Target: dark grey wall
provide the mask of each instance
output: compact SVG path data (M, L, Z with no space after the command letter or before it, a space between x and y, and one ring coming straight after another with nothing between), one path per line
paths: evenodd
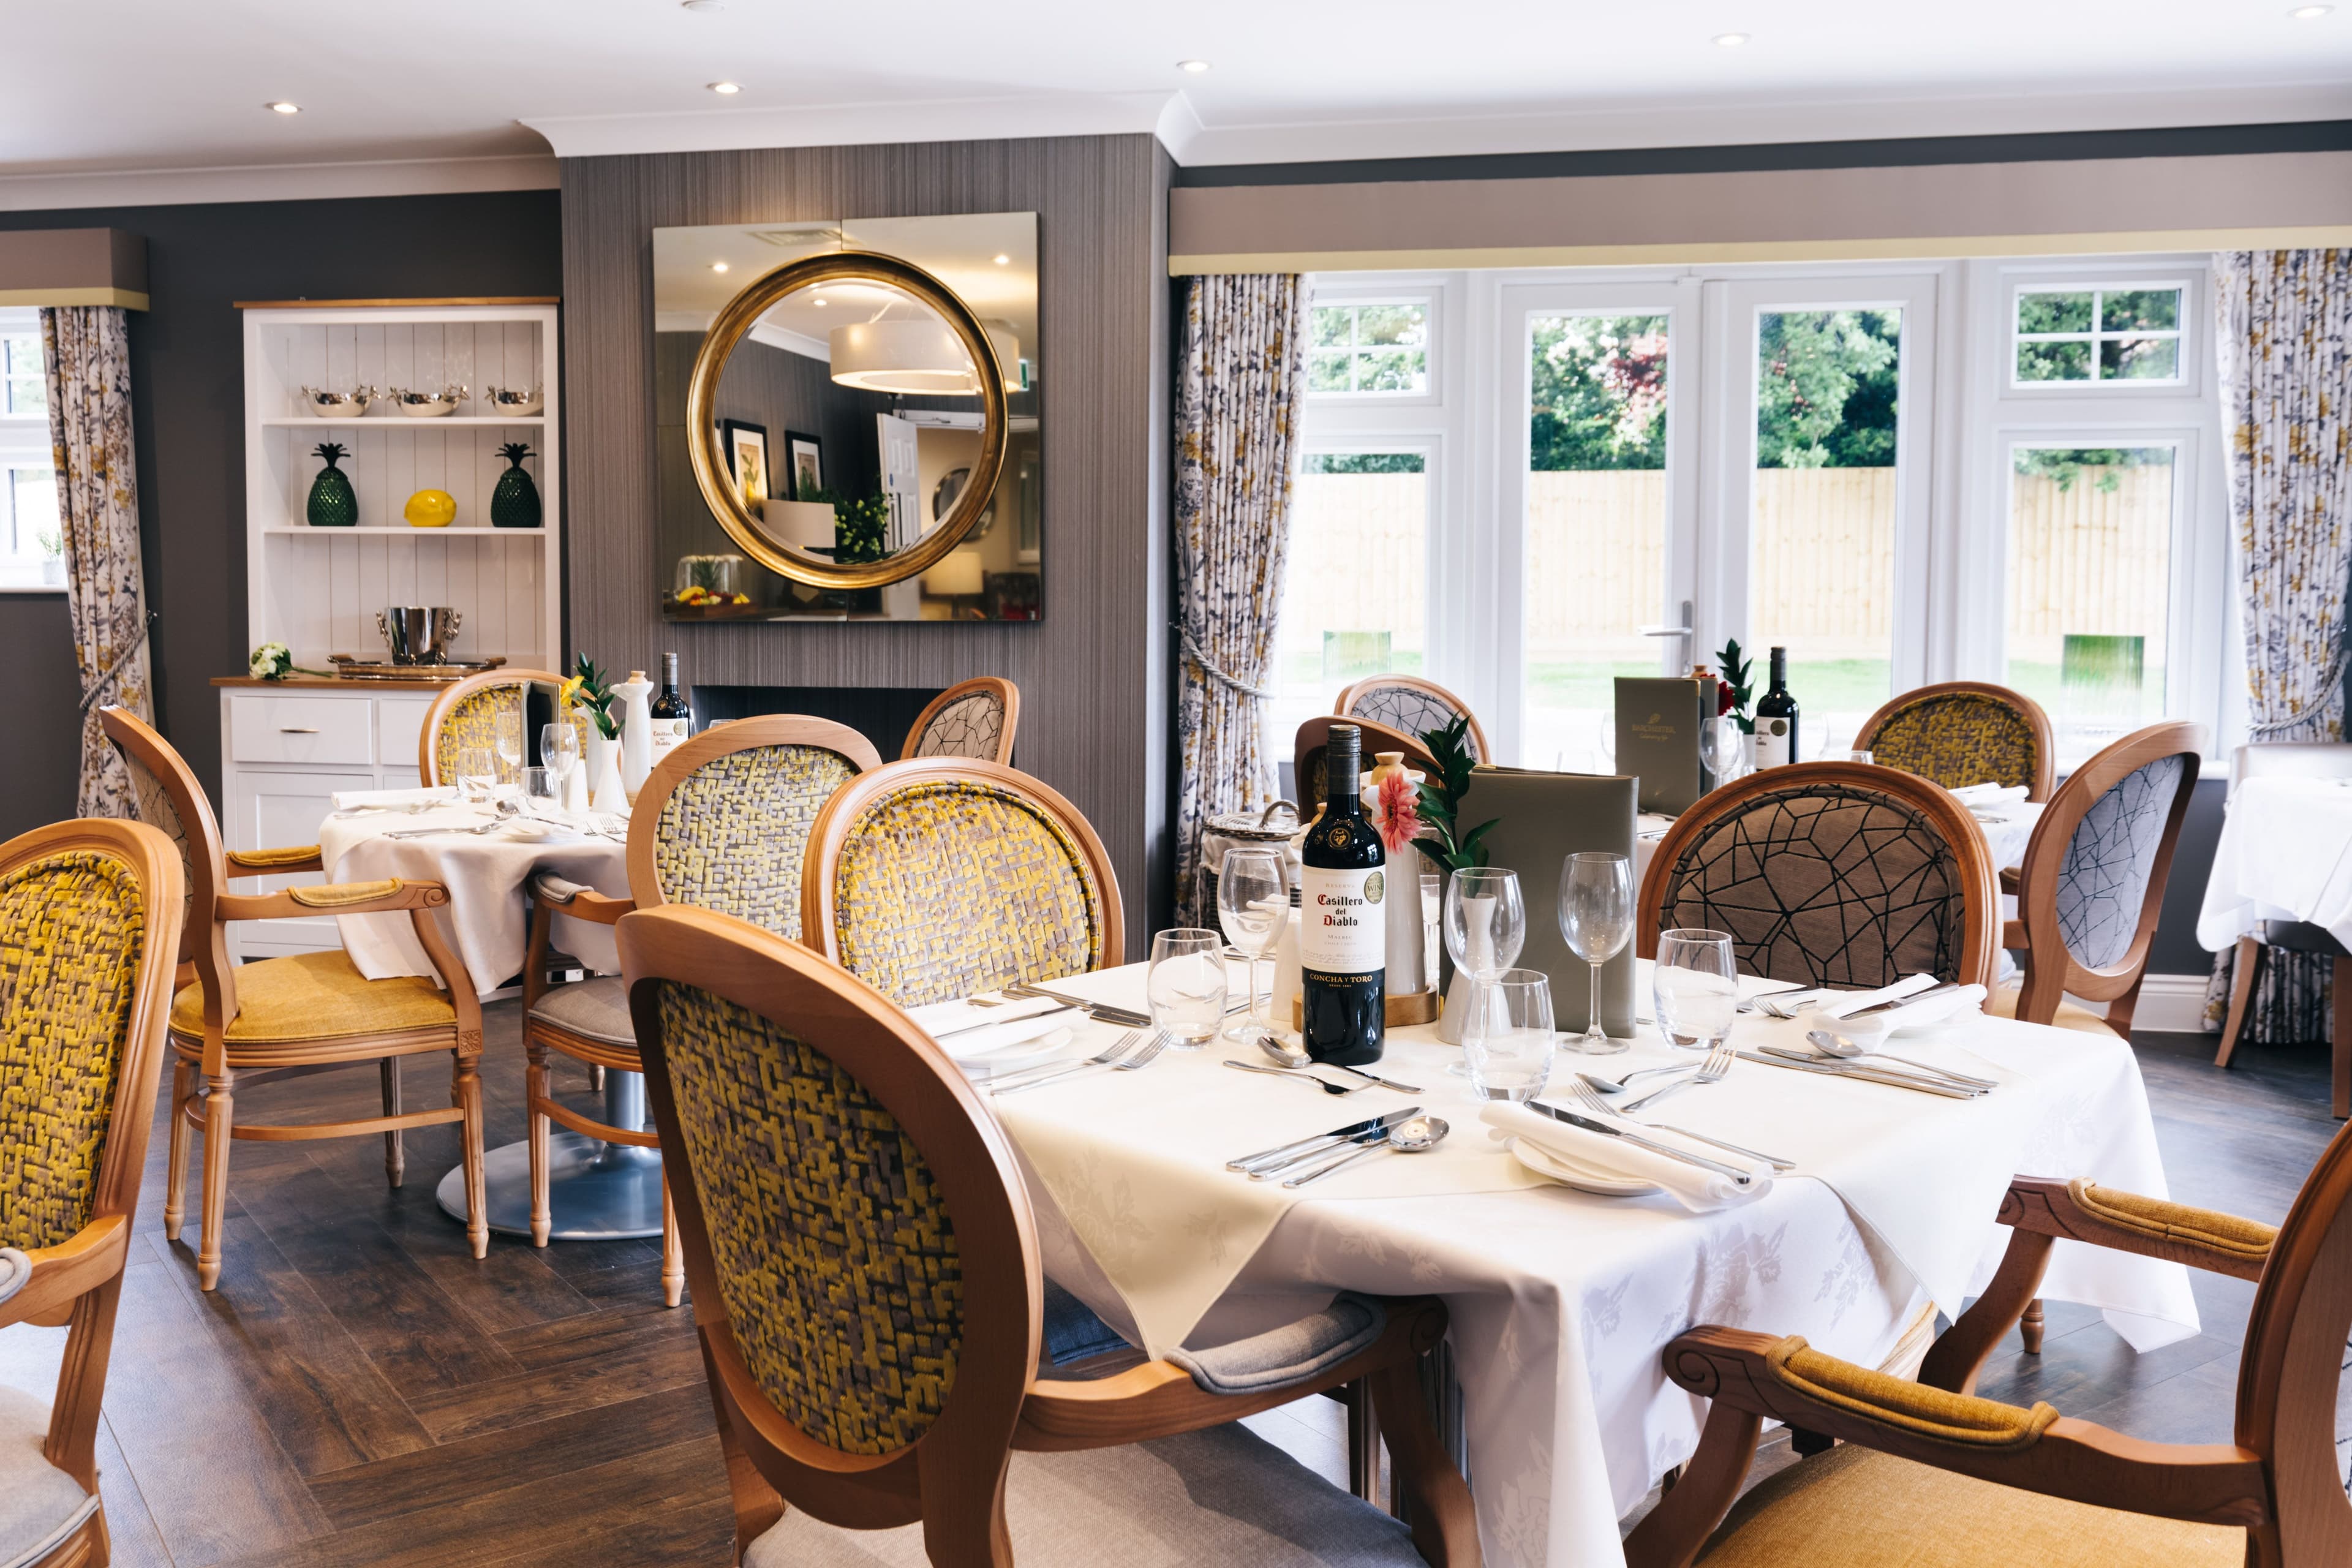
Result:
M2178 843L2157 930L2151 944L2148 969L2152 973L2204 973L2210 972L2213 957L2196 942L2195 927L2221 831L2226 794L2226 772L2217 768L2211 774L2200 779Z
M211 677L242 672L247 649L244 533L243 355L237 300L559 295L562 291L560 207L555 191L248 204L205 204L0 213L0 230L113 226L147 238L152 310L130 314L129 334L143 557L151 608L162 614L154 652L159 725L212 789L219 786L219 721ZM35 689L65 691L62 707L38 696L28 703L28 755L0 770L0 834L10 834L71 814L78 689L61 598L0 595L0 666Z
M1131 954L1168 902L1169 597L1166 216L1170 161L1150 135L585 158L562 163L568 459L570 646L617 668L644 668L664 648L678 651L688 681L722 686L939 688L976 674L1009 677L1023 689L1020 763L1083 810L1104 840L1122 888ZM650 233L657 226L1009 211L1038 213L1041 282L1039 412L1044 430L1044 619L1028 624L664 625L657 612L656 542L648 522L658 508Z

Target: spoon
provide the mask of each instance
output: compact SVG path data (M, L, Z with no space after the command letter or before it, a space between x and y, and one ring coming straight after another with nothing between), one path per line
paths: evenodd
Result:
M1849 1037L1825 1030L1808 1031L1807 1039L1823 1055L1839 1059L1851 1060L1875 1056L1950 1081L1986 1090L2000 1087L1997 1081L1971 1077L1895 1054L1874 1050Z
M1284 1188L1297 1188L1318 1180L1363 1158L1386 1149L1406 1153L1424 1152L1444 1139L1451 1128L1444 1120L1432 1116L1415 1116L1391 1129L1386 1139L1353 1152L1341 1158L1284 1182Z
M1604 1094L1624 1093L1634 1079L1654 1074L1692 1071L1692 1063L1675 1063L1664 1066L1641 1068L1626 1073L1622 1079L1612 1079L1598 1074L1579 1071L1578 1077Z
M1311 1085L1330 1095L1342 1096L1370 1087L1369 1083L1339 1084L1321 1078L1311 1073L1249 1064L1225 1058L1223 1065L1234 1069L1279 1078Z
M1424 1091L1421 1089L1380 1077L1343 1064L1332 1063L1315 1064L1312 1058L1293 1048L1274 1035L1262 1033L1256 1038L1261 1049L1280 1067L1294 1070L1301 1069L1312 1065L1329 1066L1400 1092L1417 1095Z

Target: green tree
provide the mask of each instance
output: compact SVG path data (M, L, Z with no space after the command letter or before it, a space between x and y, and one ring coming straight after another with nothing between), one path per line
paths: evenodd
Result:
M1758 462L1762 468L1885 467L1895 462L1896 385L1900 335L1900 315L1874 310L1772 311L1763 316L1759 336Z
M1583 471L1600 469L1657 469L1665 467L1665 397L1667 365L1667 321L1662 316L1606 318L1576 316L1538 319L1531 339L1530 468L1537 471Z

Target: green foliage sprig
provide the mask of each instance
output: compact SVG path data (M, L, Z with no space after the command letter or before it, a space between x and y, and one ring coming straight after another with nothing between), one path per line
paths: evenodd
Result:
M578 660L576 674L579 685L572 700L590 713L600 733L607 740L618 740L622 725L613 710L615 699L611 688L608 672L602 669L589 658L583 654Z
M1742 650L1737 639L1728 639L1724 647L1715 655L1721 673L1720 685L1728 689L1732 703L1727 714L1734 719L1744 735L1754 733L1754 721L1750 710L1753 694L1751 663L1742 657Z
M1487 866L1490 853L1482 839L1500 818L1490 819L1464 834L1458 831L1457 808L1468 787L1475 764L1467 747L1468 717L1463 716L1443 727L1423 732L1420 737L1433 760L1439 783L1424 781L1419 787L1419 814L1431 833L1414 841L1416 847L1450 871Z
M890 552L884 547L891 511L887 499L879 495L858 499L845 498L837 492L819 487L798 498L803 500L832 505L835 514L835 542L831 554L837 564L865 563L885 559Z

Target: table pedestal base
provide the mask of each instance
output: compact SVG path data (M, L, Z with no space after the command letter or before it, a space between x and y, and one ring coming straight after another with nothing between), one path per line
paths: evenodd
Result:
M611 1143L563 1130L552 1130L550 1141L551 1241L593 1241L656 1237L662 1234L662 1163L659 1150ZM493 1232L527 1237L530 1235L530 1187L528 1142L519 1142L487 1152L485 1164L488 1227ZM634 1129L645 1125L643 1076L609 1069L606 1075L605 1120L608 1125ZM462 1221L466 1213L463 1169L447 1172L435 1193L442 1210Z

